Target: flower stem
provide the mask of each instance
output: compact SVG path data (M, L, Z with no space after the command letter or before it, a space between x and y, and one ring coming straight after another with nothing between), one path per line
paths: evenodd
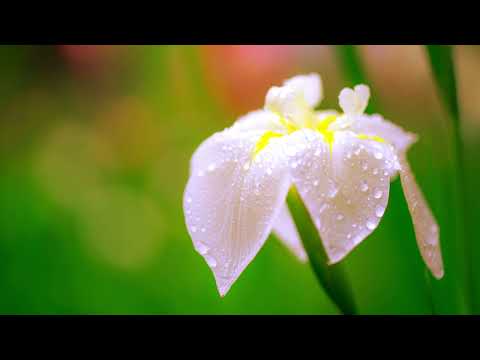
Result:
M352 290L344 270L340 264L328 265L328 259L317 230L311 218L296 189L293 186L287 197L287 203L290 211L295 222L306 253L307 253L310 264L319 283L324 289L329 297L336 305L342 314L349 315L353 315L357 313Z

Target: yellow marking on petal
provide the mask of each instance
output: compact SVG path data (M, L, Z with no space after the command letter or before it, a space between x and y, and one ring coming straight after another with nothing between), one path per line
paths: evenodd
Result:
M336 121L336 120L338 116L333 114L327 116L319 122L316 126L316 130L321 133L324 137L325 141L327 142L329 146L330 152L332 152L333 148L333 144L334 140L335 132L328 129L330 125L331 124Z
M284 117L280 115L279 120L282 126L284 126L289 134L293 132L298 130L299 128L296 124L290 121Z
M376 141L381 143L385 143L386 141L382 138L378 136L374 135L358 134L357 133L357 138L362 139L364 139Z
M264 133L257 142L254 150L253 157L255 157L262 150L268 145L269 141L273 138L282 137L283 135L270 130Z

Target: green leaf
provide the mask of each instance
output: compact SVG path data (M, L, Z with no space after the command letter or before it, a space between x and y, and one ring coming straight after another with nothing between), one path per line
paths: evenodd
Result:
M290 191L287 198L287 203L298 230L300 236L305 250L318 281L332 301L334 302L342 313L348 315L352 315L357 313L352 290L346 276L341 264L327 265L328 259L317 230L308 212L294 187Z
M428 45L426 46L429 57L431 68L440 94L457 127L459 127L459 110L457 98L457 92L452 47L447 45Z
M465 288L465 299L467 308L472 308L474 283L472 272L471 252L472 248L470 241L472 235L468 214L466 210L466 195L467 184L465 175L464 149L461 132L461 128L453 54L453 47L446 45L427 45L426 49L431 67L432 74L440 97L450 116L450 120L445 125L444 135L445 139L445 145L448 149L449 157L448 161L450 169L451 179L448 180L448 194L451 205L450 209L451 216L448 224L442 224L455 228L449 241L456 243L458 263L464 260L460 270L463 274L463 279L457 279L457 283Z

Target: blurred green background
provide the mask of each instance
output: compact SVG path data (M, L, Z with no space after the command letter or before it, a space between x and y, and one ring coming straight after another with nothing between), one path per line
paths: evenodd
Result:
M266 89L293 75L313 71L322 74L325 90L324 106L337 108L338 91L350 84L337 47L331 46L0 46L0 314L335 314L339 313L319 286L309 266L301 264L272 236L224 299L218 295L211 272L200 255L195 252L183 221L182 199L192 153L204 138L230 125L241 114L262 106ZM408 154L418 180L440 224L446 275L440 282L428 278L416 244L410 217L398 180L393 181L389 206L379 228L343 261L361 314L402 314L465 313L465 287L462 272L470 260L473 264L473 302L480 297L480 251L477 234L470 234L472 246L465 254L453 232L448 180L453 176L446 148L448 115L438 95L423 46L359 46L358 50L378 113L420 136L420 140ZM480 46L458 46L454 48L466 161L468 203L466 213L473 225L480 220L480 199L476 190L478 186L480 143Z

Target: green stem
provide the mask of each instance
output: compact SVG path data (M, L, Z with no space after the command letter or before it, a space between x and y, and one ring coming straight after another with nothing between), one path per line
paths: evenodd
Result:
M357 313L352 290L346 276L341 264L328 265L328 259L317 230L308 212L295 188L291 188L287 198L288 207L297 226L298 231L311 266L318 281L332 301L337 305L342 314L349 315L353 315Z

